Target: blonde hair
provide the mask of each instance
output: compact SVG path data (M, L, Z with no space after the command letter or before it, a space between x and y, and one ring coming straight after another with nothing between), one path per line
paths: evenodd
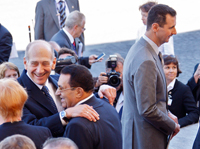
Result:
M2 79L6 76L5 75L6 70L10 69L11 70L15 70L20 78L20 75L19 70L17 66L10 62L3 62L0 66L0 79Z
M25 103L28 97L28 96L25 90L18 82L11 79L6 79L6 78L0 80L0 114L4 119L9 118L11 119L11 123L15 119L20 116L21 118L22 114L22 110Z

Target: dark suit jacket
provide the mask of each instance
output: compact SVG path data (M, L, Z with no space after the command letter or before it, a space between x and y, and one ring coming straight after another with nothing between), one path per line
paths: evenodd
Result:
M49 41L53 35L59 31L60 29L60 25L59 25L57 13L55 4L55 0L41 0L37 3L35 13L35 39L43 39L47 41ZM66 0L67 5L69 9L69 12L71 12L75 10L80 10L79 7L79 1L77 0Z
M0 64L4 62L9 60L10 52L11 54L12 44L12 36L8 30L2 25L0 23Z
M55 34L54 35L51 39L51 41L55 41L60 47L65 47L70 49L74 51L73 47L69 38L66 33L62 30L59 31ZM79 44L80 40L77 38L73 39L75 40L76 47L75 51L78 56Z
M196 102L200 99L200 78L197 83L195 82L194 77L195 76L192 76L188 81L187 85L189 86L192 91L194 97ZM193 75L194 75L195 72L199 64L200 63L196 64L194 68L194 71Z
M70 49L74 51L73 47L69 38L66 33L62 30L58 31L51 39L51 41L55 41L60 47L65 47ZM91 67L91 65L89 63L89 57L79 57L78 63L85 66L90 69ZM75 53L76 51L77 56L78 55L78 51L79 47L78 48L79 42L80 40L77 38L75 38L76 48Z
M76 143L79 148L80 149L122 149L122 144L121 127L121 123L119 119L119 117L115 109L108 103L107 102L97 98L93 96L92 98L82 104L87 104L91 106L97 111L100 116L100 120L96 122L92 122L84 118L80 117L75 118L71 119L66 128L66 130L63 137L67 137L71 139Z
M26 74L27 71L25 69L22 73L22 75L18 78L18 82L25 88L26 88L28 95L28 99L26 103L25 104L23 111L23 115L22 120L29 124L33 125L40 126L48 127L54 137L58 136L62 136L64 131L64 128L61 122L58 111L54 111L54 109L49 101L43 93L29 78ZM57 81L51 77L49 77L49 81L53 84L56 89L57 87Z
M20 122L9 123L11 122L4 123L1 125L0 126L0 141L7 137L15 134L19 134L24 135L30 138L35 144L37 148L38 149L42 149L42 145L48 138L52 137L50 130L44 127L37 126L32 126L27 124L22 121L18 121Z
M169 110L175 115L177 116L178 120L179 123L181 127L194 123L198 122L199 118L199 114L194 98L190 89L187 85L184 84L177 80L176 81L174 87L170 92L169 90L169 95L173 96L172 97L172 102L171 106L168 106Z

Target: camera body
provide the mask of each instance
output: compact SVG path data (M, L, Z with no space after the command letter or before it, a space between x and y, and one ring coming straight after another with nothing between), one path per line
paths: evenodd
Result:
M112 86L115 87L119 86L121 82L120 75L120 73L115 71L115 69L117 66L117 56L115 55L111 55L110 54L109 59L107 63L107 68L111 68L110 72L109 72L105 75L108 77L108 81L107 84Z
M75 64L77 62L75 57L73 56L67 56L67 57L59 59L57 59L56 64L55 72L59 74L60 74L60 72L62 69L63 68L68 65Z

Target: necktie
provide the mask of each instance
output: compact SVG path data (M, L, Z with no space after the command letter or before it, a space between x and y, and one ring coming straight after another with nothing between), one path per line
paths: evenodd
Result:
M158 56L162 64L163 66L164 64L164 62L162 57L162 53L160 52L159 51Z
M60 28L62 29L65 25L66 16L65 9L66 8L65 3L61 0L59 1L60 7L59 11L60 17Z
M57 109L56 105L55 104L53 99L49 93L49 91L47 87L48 86L43 86L42 89L43 93L44 92L50 103L56 113L58 112Z
M72 44L73 49L77 55L76 50L75 39L74 42Z

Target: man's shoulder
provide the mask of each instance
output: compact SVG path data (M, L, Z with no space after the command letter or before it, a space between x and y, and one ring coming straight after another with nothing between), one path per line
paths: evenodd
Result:
M43 5L48 3L53 0L41 0L37 2L37 5Z

